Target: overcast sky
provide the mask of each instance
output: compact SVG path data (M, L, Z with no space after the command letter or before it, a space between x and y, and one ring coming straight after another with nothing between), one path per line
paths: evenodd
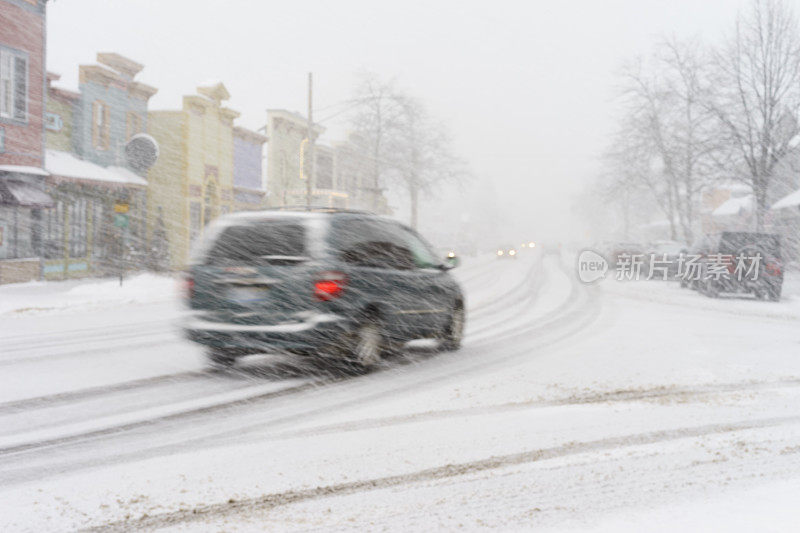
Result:
M232 96L229 106L243 113L239 123L252 129L263 125L266 108L285 108L305 112L307 71L315 75L315 105L322 110L349 97L357 71L366 70L396 79L401 86L424 100L451 129L459 153L468 161L479 180L492 180L500 198L516 212L514 226L528 225L540 234L553 233L566 226L571 195L598 171L598 155L613 127L615 74L625 60L648 52L661 35L696 36L706 41L718 40L731 26L742 0L610 0L505 2L501 1L375 1L167 0L55 0L48 4L48 69L62 75L62 85L77 87L77 65L93 62L97 51L115 51L146 65L138 79L159 88L150 109L179 108L182 95L193 92L197 84L211 78L223 80ZM334 122L327 124L334 137L342 131ZM318 117L323 118L331 113L320 110Z

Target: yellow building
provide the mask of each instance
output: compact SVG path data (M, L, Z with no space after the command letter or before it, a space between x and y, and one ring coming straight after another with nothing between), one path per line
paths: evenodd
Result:
M192 242L199 236L204 226L217 216L230 212L233 206L233 121L240 113L223 106L222 102L231 97L222 82L211 82L198 86L196 95L184 96L182 109L175 111L151 111L148 115L148 130L161 147L157 162L148 172L148 235L152 247L165 246L168 251L169 267L182 268L186 263Z

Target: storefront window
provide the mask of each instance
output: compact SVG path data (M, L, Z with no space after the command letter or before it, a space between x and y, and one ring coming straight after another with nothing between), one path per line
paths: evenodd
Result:
M92 254L93 258L98 259L106 258L108 256L109 240L109 228L110 222L106 206L103 200L97 199L93 202L93 239Z
M45 237L44 256L48 259L54 259L63 257L63 243L64 205L62 201L58 201L55 207L47 210L44 219L44 233Z
M75 258L85 257L87 250L87 231L88 227L87 220L87 200L84 198L78 198L70 206L70 214L69 218L70 224L70 240L69 245L70 257Z

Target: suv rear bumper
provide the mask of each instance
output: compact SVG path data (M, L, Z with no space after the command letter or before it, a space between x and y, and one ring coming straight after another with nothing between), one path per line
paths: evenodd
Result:
M349 322L343 316L326 313L309 315L305 320L277 324L247 325L207 320L197 316L188 317L182 325L185 336L190 340L207 346L223 348L232 348L255 352L273 349L315 349L335 344L349 328Z

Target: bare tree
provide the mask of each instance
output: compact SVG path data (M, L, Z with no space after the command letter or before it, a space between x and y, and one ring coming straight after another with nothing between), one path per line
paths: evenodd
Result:
M403 186L409 196L410 204L410 223L412 227L417 228L420 194L432 194L438 186L446 182L459 182L467 179L468 175L464 161L454 155L451 148L451 139L444 125L435 120L420 101L413 98L401 96L402 112L394 126L393 133L389 139L388 161L392 170L390 175Z
M657 48L649 68L645 68L641 59L624 70L625 114L616 143L616 151L627 150L626 159L638 158L638 180L649 189L670 223L671 238L677 238L679 228L684 240L692 241L699 193L714 178L716 156L719 146L715 117L707 108L711 93L707 75L707 63L699 45L693 42L683 44L673 40L665 40Z
M444 126L436 121L420 101L402 93L390 82L383 82L374 75L364 75L354 98L355 109L350 124L358 138L362 139L364 149L369 153L367 159L372 163L373 183L369 185L375 189L377 198L382 183L393 183L402 187L410 198L410 222L413 228L417 226L420 195L433 193L438 185L450 181L461 181L468 176L465 163L453 154L449 134Z
M713 99L714 92L709 79L709 63L702 47L696 42L681 43L673 39L662 42L658 55L659 61L663 66L664 99L669 110L663 123L664 133L658 145L665 171L670 177L670 182L674 190L678 218L685 242L694 241L693 229L696 222L698 198L703 189L709 186L718 176L719 153L722 148L720 143L718 125L714 115L708 108L707 103Z
M603 171L598 184L590 192L596 204L605 208L612 207L622 218L620 232L625 240L630 238L633 223L642 221L642 215L651 213L653 205L662 210L668 220L672 220L671 202L666 201L670 191L653 167L653 154L650 146L638 137L630 135L630 129L623 127L603 157ZM644 198L650 198L649 203Z
M371 73L363 73L355 91L354 98L350 101L354 110L350 118L350 126L353 131L352 137L359 140L357 148L361 151L361 164L367 167L363 174L369 177L360 184L361 191L367 195L372 209L377 210L385 182L384 175L388 169L386 166L389 137L394 134L394 130L402 113L402 99L393 81L384 81Z
M800 133L797 117L800 110L800 40L796 18L791 10L779 0L754 0L750 11L738 18L733 36L716 55L718 96L710 106L724 127L726 142L730 148L730 170L733 175L751 186L755 200L756 228L762 230L768 206L768 195L778 164L789 151L791 140Z

